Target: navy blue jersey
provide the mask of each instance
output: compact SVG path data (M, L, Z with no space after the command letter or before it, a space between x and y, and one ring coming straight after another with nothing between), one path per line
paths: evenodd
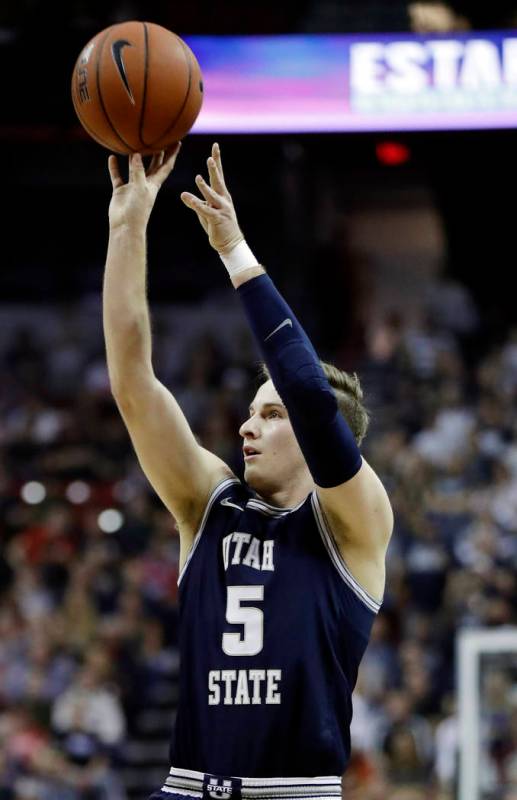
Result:
M350 574L329 531L315 491L294 509L278 509L256 498L249 488L233 478L223 481L212 494L179 581L180 623L180 699L171 749L172 766L214 774L258 777L342 775L350 752L351 695L378 605Z

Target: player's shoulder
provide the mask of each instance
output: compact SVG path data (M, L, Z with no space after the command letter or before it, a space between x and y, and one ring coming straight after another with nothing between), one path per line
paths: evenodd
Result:
M207 507L211 507L233 497L241 499L244 496L246 496L246 486L234 473L229 473L220 477L213 487L208 498Z
M256 493L243 481L238 478L235 474L231 473L222 477L213 488L206 504L205 511L205 516L209 515L213 518L215 511L224 509L244 512L257 497Z

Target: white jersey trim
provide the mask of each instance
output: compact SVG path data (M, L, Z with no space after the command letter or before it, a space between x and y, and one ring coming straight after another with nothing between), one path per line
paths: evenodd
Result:
M181 581L190 562L204 530L209 513L217 497L229 486L235 484L239 484L240 482L236 477L224 480L217 485L212 492L208 500L200 525L192 543L189 553L178 577L177 583L179 587Z
M258 498L253 498L247 501L246 506L247 507L260 512L267 516L274 517L282 517L290 514L298 510L306 502L307 498L306 496L297 506L285 508L277 507L273 506Z
M341 577L349 587L370 611L377 613L380 609L382 603L377 600L370 595L353 576L340 552L326 519L319 499L316 491L312 491L311 501L315 518L321 537L333 563Z

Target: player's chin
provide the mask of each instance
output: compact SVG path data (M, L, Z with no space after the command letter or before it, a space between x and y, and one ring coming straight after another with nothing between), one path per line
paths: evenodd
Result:
M256 467L257 466L252 463L246 463L245 461L244 466L244 474L245 476L250 475L257 475L258 473Z
M248 486L260 496L267 496L275 490L275 484L272 480L270 475L259 469L253 464L251 464L246 466L244 473L244 480Z
M244 470L244 478L247 484L252 488L258 491L260 487L263 482L263 477L260 470L255 463L251 462L252 463L245 463Z

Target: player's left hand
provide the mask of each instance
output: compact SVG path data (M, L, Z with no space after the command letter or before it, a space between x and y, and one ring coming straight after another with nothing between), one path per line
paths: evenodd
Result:
M207 184L201 175L196 175L196 184L204 200L188 192L181 192L181 199L187 206L195 211L202 226L208 236L211 245L219 254L225 254L231 251L244 237L239 227L233 202L230 194L226 186L223 172L219 145L215 142L212 146L212 154L207 160L210 184Z

